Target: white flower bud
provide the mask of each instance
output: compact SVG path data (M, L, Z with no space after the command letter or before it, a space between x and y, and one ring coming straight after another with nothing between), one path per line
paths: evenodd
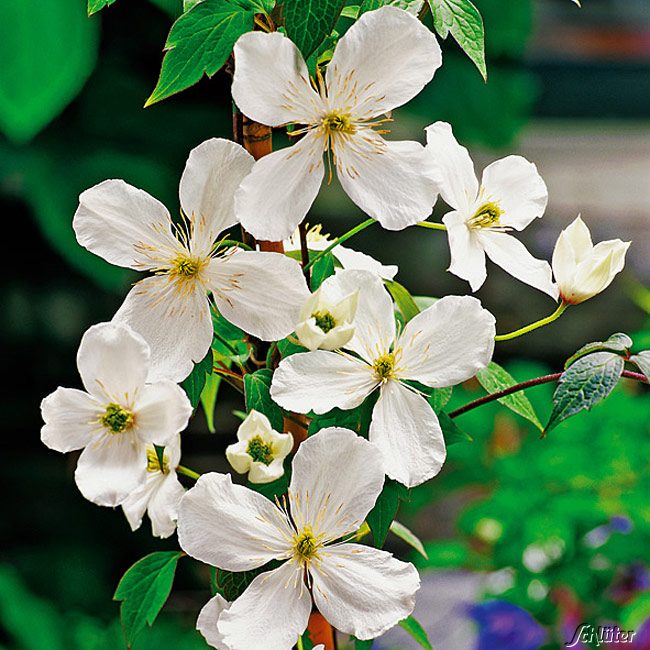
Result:
M624 242L619 239L600 242L594 246L591 239L590 231L579 216L567 228L560 233L553 253L552 266L556 281L559 287L561 299L567 304L578 304L598 294L610 285L614 278L624 268L626 252L631 242Z
M227 447L226 456L234 470L242 474L248 472L251 483L269 483L280 478L284 473L283 461L293 448L293 436L289 433L279 433L273 429L269 420L265 415L253 409L240 426L237 433L238 442Z
M312 296L304 304L300 313L300 321L295 330L300 343L312 351L317 349L330 350L340 349L351 340L354 334L353 321L357 310L358 291L346 295L341 292L336 282L336 275L331 279L326 280Z

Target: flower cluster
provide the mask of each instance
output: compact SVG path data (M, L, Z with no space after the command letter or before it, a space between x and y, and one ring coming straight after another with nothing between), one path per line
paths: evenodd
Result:
M385 140L391 110L411 100L433 77L443 60L435 36L410 13L391 6L366 13L340 38L325 73L312 78L298 48L280 32L243 34L234 47L233 99L245 116L270 127L289 126L293 144L256 160L240 145L223 139L209 139L191 151L181 178L179 220L151 195L120 180L108 180L83 192L72 224L80 244L108 262L149 274L134 285L110 323L91 326L80 343L77 364L85 391L60 387L42 401L42 442L59 453L82 449L74 477L84 497L102 506L121 506L132 529L139 528L146 510L155 536L168 537L178 528L179 545L188 555L226 572L259 571L234 603L217 594L202 610L196 626L214 648L289 650L303 634L314 606L337 629L365 640L374 638L412 613L420 580L414 566L353 540L382 492L386 476L410 489L438 475L446 459L445 436L434 398L437 392L472 378L491 362L496 337L495 319L474 296L445 296L406 316L387 289L398 271L306 227L303 221L320 188L328 160L346 193L366 214L390 232L417 225L447 231L453 272L477 291L487 278L486 256L516 278L566 305L579 303L605 289L622 267L628 245L618 240L595 245L580 217L560 235L551 264L532 256L515 235L544 214L548 191L534 164L516 155L489 164L478 183L468 151L456 142L449 124L437 122L426 128L426 144ZM208 472L187 492L179 480L182 433L192 414L192 405L179 385L205 357L241 388L252 369L239 359L211 354L215 328L222 321L238 327L253 364L271 373L267 402L284 417L284 428L251 405L226 456L235 472L248 475L249 487L233 484L230 475ZM367 431L338 426L306 430L310 421L329 413L333 419L363 407L369 414ZM284 241L285 253L257 250L224 234L238 224L258 240ZM329 252L338 267L321 283L308 286L309 267ZM257 491L259 485L280 483L290 465L290 481L275 503ZM425 221L440 195L451 209L440 224ZM295 435L295 425L303 423L303 440Z

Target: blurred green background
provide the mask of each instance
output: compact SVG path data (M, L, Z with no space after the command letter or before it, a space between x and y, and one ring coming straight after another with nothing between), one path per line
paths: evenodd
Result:
M90 324L110 319L134 278L126 271L109 266L77 245L70 225L80 191L106 178L121 178L150 192L175 211L178 180L188 151L209 136L231 137L229 79L224 72L154 107L142 109L157 79L164 41L181 0L121 0L89 20L83 0L25 0L0 4L0 195L9 259L1 286L3 348L8 376L2 395L5 515L0 521L0 647L18 650L105 649L122 647L117 605L110 600L121 573L143 554L175 544L152 540L147 525L132 535L122 514L85 503L71 479L76 460L50 452L39 443L39 400L58 385L78 386L74 355L81 335ZM536 162L551 191L547 215L525 233L525 242L536 255L549 258L559 230L581 212L597 240L617 237L634 240L625 272L605 294L569 312L553 326L497 348L497 358L521 380L560 365L581 344L625 329L640 347L650 347L647 286L650 282L650 14L646 0L585 0L580 11L568 0L475 0L485 19L489 80L487 84L451 40L443 44L444 64L432 83L409 105L396 111L393 136L422 140L422 128L436 120L450 121L460 142L470 147L478 168L498 157L518 151ZM624 621L637 626L650 614L648 584L650 413L647 390L625 384L592 413L575 417L543 441L523 422L493 406L458 419L475 441L453 447L441 477L416 491L400 518L428 541L429 561L417 560L420 567L446 571L426 578L418 615L440 649L473 650L478 629L460 605L488 598L506 599L530 612L547 631L548 648L559 648L573 620ZM467 285L444 271L450 262L444 235L411 229L396 234L369 228L352 244L401 269L397 279L415 294L468 293ZM136 644L136 650L156 647L205 648L192 629L197 610L209 593L197 567L181 562L176 589L159 623ZM551 300L491 267L487 283L478 294L505 332L553 311ZM199 470L226 468L214 460L232 440L240 398L225 387L217 411L217 434L208 434L202 416L195 417L184 443L186 464ZM335 184L323 188L309 221L337 235L364 218ZM542 415L548 414L549 388L530 391ZM471 385L454 392L456 405L480 393ZM399 634L382 642L381 648L409 646ZM447 618L432 593L445 593L449 592ZM447 637L452 619L457 638Z

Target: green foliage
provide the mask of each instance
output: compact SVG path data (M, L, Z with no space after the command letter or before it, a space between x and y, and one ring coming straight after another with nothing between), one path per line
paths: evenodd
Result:
M228 363L233 362L238 364L242 364L249 358L250 352L249 346L245 340L247 336L242 330L231 323L225 317L213 312L212 317L214 333L214 337L212 347L214 353L215 359Z
M632 339L627 334L621 333L614 333L604 342L591 342L582 347L565 362L565 369L582 357L593 352L602 351L608 351L627 355L633 343Z
M123 576L119 583L114 596L115 600L122 601L121 610L121 618L128 647L131 647L137 635L144 629L146 625L151 626L160 612L170 593L178 561L184 554L176 551L162 551L149 554L134 564Z
M311 269L311 287L312 291L316 291L327 277L334 275L335 271L334 257L331 253L327 253L318 259L313 265Z
M0 2L0 24L3 28L0 43L0 112L0 129L13 142L22 143L31 139L66 107L82 88L94 66L98 47L97 25L88 20L81 0L41 0L37 2Z
M209 78L221 69L230 55L239 36L253 29L254 19L254 10L245 8L227 0L203 0L181 16L172 27L165 46L166 51L157 85L146 103L147 107L189 87L198 82L205 73Z
M345 4L345 0L282 0L284 21L287 34L297 46L306 60L311 55L331 32Z
M397 514L399 507L400 501L408 499L409 492L407 488L393 480L387 478L381 493L378 498L375 505L368 515L366 519L373 536L374 543L377 548L381 548L384 543L391 525Z
M445 441L446 447L460 442L472 442L473 438L463 430L444 412L438 413L438 418Z
M212 374L213 364L213 354L211 348L204 358L199 362L195 364L193 369L189 376L180 384L187 395L193 408L196 408L200 400L202 392L206 384L207 376Z
M650 351L642 351L637 354L630 357L630 362L636 365L640 371L644 374L646 378L650 381Z
M395 281L385 280L385 284L394 300L395 304L401 315L405 323L409 321L420 312L420 310L414 299L405 287Z
M444 387L446 388L428 389L431 391L427 399L427 400L434 410L438 415L448 403L452 396L453 391L453 387Z
M479 11L470 0L428 0L433 16L435 29L442 38L446 38L450 32L460 46L474 63L485 80L487 80L487 73L485 57L485 38L483 20Z
M624 368L624 361L622 357L613 352L596 352L580 358L565 370L559 380L553 398L553 409L545 430L546 434L561 422L583 410L589 410L611 392L618 382Z
M216 576L216 584L217 592L223 596L228 602L232 602L237 599L257 576L264 572L269 571L280 565L274 561L270 563L254 570L242 572L233 572L217 569Z
M254 409L260 412L268 417L273 429L279 432L283 432L283 413L279 406L273 401L270 395L270 388L272 377L272 371L269 369L260 369L258 371L244 375L244 388L245 392L246 408L248 412Z
M433 649L426 632L418 621L412 616L409 617L399 622L399 625L415 639L420 646L426 650L433 650Z
M364 13L370 11L386 6L395 6L401 9L415 13L419 11L424 4L424 0L362 0L361 2L360 13Z
M89 16L114 3L116 0L88 0L88 6L87 10Z
M200 395L200 401L203 408L208 429L211 433L215 433L214 415L219 388L221 384L221 376L217 374L207 374L204 387Z
M421 540L407 527L396 520L394 520L390 526L390 531L403 541L416 550L425 558L427 558L427 554Z
M354 640L354 650L371 650L373 644L373 640L362 640L352 637Z
M515 385L518 383L506 370L494 362L491 362L486 368L478 372L476 376L480 384L489 393L494 393ZM541 431L543 427L536 414L528 398L523 391L500 398L498 401L508 408L531 422Z

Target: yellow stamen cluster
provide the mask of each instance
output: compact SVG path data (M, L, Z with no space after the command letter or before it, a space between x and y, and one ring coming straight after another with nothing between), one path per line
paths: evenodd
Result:
M336 321L333 315L329 312L320 311L310 314L315 320L318 327L325 333L327 333L335 327L336 327Z
M320 124L327 135L334 133L341 133L352 134L356 132L356 127L350 118L350 114L345 114L334 112L327 115L322 118Z
M268 466L273 460L273 446L265 443L259 435L254 437L248 442L247 451L248 455L254 460L252 461L260 462Z
M375 378L382 382L394 377L395 371L395 353L387 353L375 359L372 366Z
M161 472L164 474L169 474L168 456L162 454L162 464L159 456L155 449L148 448L146 452L147 458L147 471L152 473Z
M106 406L106 410L100 419L102 425L112 433L116 434L121 433L133 426L134 420L134 416L132 412L124 408L120 405L116 403L111 403Z
M193 257L181 254L172 260L170 272L173 275L184 280L189 280L197 276L201 271L205 265L206 261L197 257Z
M474 228L487 228L499 225L499 221L500 217L504 212L496 202L488 202L480 207L469 221L469 225Z
M308 563L313 559L318 557L318 553L323 544L314 534L311 526L308 525L304 527L301 533L294 535L294 557L304 564Z

